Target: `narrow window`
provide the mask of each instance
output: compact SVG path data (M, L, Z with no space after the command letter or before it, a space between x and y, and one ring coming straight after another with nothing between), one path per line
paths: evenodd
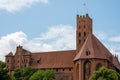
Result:
M87 51L85 52L86 56L90 55L90 51Z
M58 69L56 69L56 72L58 72Z
M9 59L8 58L7 63L9 63Z
M87 28L85 26L84 24L84 28Z
M86 37L86 32L84 32L84 37Z
M79 37L81 37L81 33L79 31Z
M99 63L96 65L96 70L98 70L102 65L103 64Z
M86 61L84 64L84 80L88 80L90 76L91 72L91 65L90 61Z
M79 44L81 44L81 40L79 40Z
M85 43L85 38L84 41Z
M37 61L38 65L41 61L41 58L40 57Z

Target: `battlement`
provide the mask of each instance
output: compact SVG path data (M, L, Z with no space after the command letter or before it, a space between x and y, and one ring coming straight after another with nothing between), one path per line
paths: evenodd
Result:
M15 51L22 51L23 50L23 46L19 46L21 45L17 46L17 50Z
M84 21L89 19L92 20L89 16L88 14L84 15L77 15L77 21L80 20L80 21Z

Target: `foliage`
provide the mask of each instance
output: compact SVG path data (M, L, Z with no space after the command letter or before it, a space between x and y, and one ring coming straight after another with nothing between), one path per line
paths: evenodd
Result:
M35 72L36 72L36 70L32 68L28 67L26 67L22 70L18 69L15 69L13 76L13 78L15 78L17 80L29 80L30 76Z
M101 67L99 70L94 72L92 76L91 76L89 80L120 80L120 74L119 74L114 70L108 69L104 67Z
M15 69L13 74L11 75L8 74L9 71L8 68L7 68L5 63L1 61L0 62L0 80L55 80L55 74L53 70L37 70L30 67L27 67L21 70L22 69Z
M32 74L36 72L36 69L34 69L30 67L27 67L23 69L21 74L23 79L21 80L30 80L28 79L32 76L30 75L34 75Z
M55 74L53 70L39 70L33 74L30 78L29 80L55 80Z
M22 74L21 76L22 71L19 69L15 69L14 71L13 78L15 78L17 80L22 80Z
M4 62L0 61L0 80L10 80L10 78L8 74L9 71Z

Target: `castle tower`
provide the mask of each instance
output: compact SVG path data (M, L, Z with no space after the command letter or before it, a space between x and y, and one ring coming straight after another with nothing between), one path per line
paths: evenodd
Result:
M9 69L10 72L14 70L14 57L12 52L9 53L9 54L5 56L6 58L6 65Z
M24 53L23 47L19 45L20 46L17 46L16 52L14 56L15 56L15 67L21 69L23 68L23 56L22 56Z
M77 15L77 21L76 34L76 49L78 53L81 48L87 37L89 33L92 33L92 20L87 13L84 17L84 15L82 16Z

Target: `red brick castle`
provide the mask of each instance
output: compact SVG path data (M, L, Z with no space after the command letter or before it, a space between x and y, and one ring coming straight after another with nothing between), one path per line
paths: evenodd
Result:
M22 48L24 47L18 45L14 56L12 52L11 52L7 55L6 56L6 64L8 67L10 71L14 71L15 68L23 69L25 67L29 66L33 68L40 69L52 69L55 71L56 77L57 80L88 80L91 74L100 67L103 66L107 67L108 68L113 69L117 71L120 71L120 65L117 56L113 56L105 46L96 38L92 32L92 20L89 16L88 14L81 16L77 15L77 19L76 34L76 50L57 51L49 52L39 52L33 53ZM34 46L33 47L34 49Z

